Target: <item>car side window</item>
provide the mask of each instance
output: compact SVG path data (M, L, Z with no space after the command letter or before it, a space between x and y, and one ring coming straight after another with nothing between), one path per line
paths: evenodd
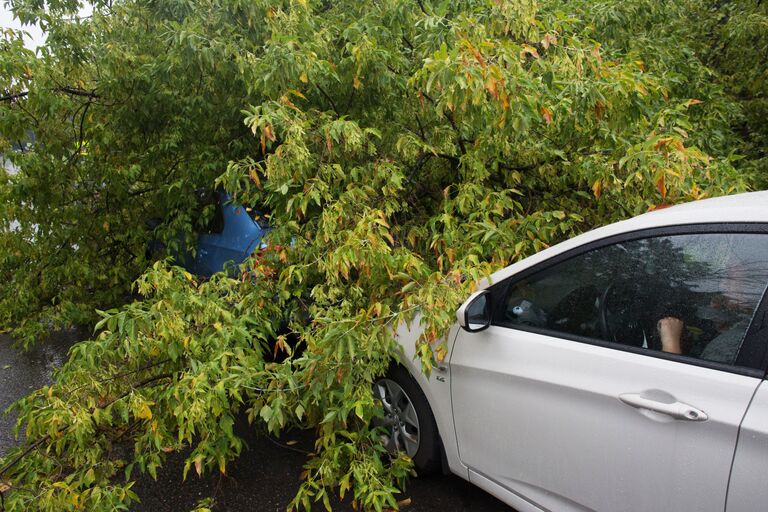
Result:
M768 235L749 233L702 233L650 237L612 244L583 253L534 273L510 284L502 303L495 315L494 324L508 327L531 328L653 350L662 350L713 362L734 364L751 319L768 283Z
M210 221L207 226L206 232L210 234L221 234L224 230L224 216L221 200L218 196L213 204L214 210L213 215Z
M209 190L200 190L198 193L198 209L196 217L200 223L198 228L201 233L210 234L219 234L223 232L224 228L224 216L220 196L214 192Z

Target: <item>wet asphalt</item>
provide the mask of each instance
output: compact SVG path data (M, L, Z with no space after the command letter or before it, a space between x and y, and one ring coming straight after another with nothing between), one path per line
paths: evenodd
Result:
M50 339L39 344L26 352L13 347L13 341L8 335L0 335L0 456L4 455L8 449L16 443L13 428L16 416L12 413L7 414L3 413L10 405L33 390L48 384L51 380L53 370L62 365L66 360L68 348L78 339L78 333L72 331L59 333Z
M142 502L131 507L133 512L180 512L192 509L198 500L208 497L214 497L214 512L283 512L297 491L302 467L313 444L312 433L307 431L287 432L279 439L259 434L243 420L237 427L238 432L246 441L248 447L239 458L227 465L227 476L220 475L197 477L193 470L184 482L182 478L184 453L170 454L168 462L158 473L156 482L147 476L139 479L134 487ZM10 337L0 335L0 411L4 410L16 400L30 391L51 382L53 371L65 361L67 350L78 338L77 332L64 332L57 335L27 352L14 348ZM399 498L403 512L514 512L514 510L458 477L449 475L411 479L405 492ZM15 418L12 412L8 414L0 413L0 457L18 442L12 432ZM335 499L332 503L334 511L354 511L348 499L342 503ZM325 510L319 503L315 510Z

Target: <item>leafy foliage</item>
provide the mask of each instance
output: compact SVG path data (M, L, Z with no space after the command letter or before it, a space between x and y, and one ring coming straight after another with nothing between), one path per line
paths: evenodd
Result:
M417 352L426 371L445 354L443 334L476 280L505 265L589 228L668 204L742 190L758 182L763 147L736 91L762 79L713 62L709 49L742 40L735 25L709 35L707 48L699 36L713 28L688 14L710 8L703 3L624 0L413 1L213 0L134 0L94 4L90 19L72 19L77 2L13 0L19 18L43 20L50 38L37 55L23 48L19 34L7 30L0 59L2 148L19 172L1 177L0 324L30 343L42 329L97 321L95 339L76 345L52 386L34 392L16 405L27 443L4 459L0 476L10 487L3 500L9 510L112 510L135 501L131 480L138 470L153 476L168 452L188 447L185 472L226 471L227 462L243 450L232 428L238 410L271 433L293 426L316 427L318 438L292 509L308 509L335 489L364 509L398 508L393 496L411 469L407 456L386 454L367 424L379 411L369 384L386 370L397 351L391 327L405 321L422 331ZM217 184L244 203L263 206L273 213L272 250L245 265L238 279L222 276L203 281L161 261L150 267L144 252L148 239L193 243L196 189ZM761 4L731 2L717 9L760 22ZM35 141L14 153L9 146L32 135ZM765 66L751 46L743 58ZM144 223L154 216L163 220L153 233Z
M710 44L707 62L722 74L727 93L739 103L740 107L734 128L738 134L736 145L738 152L746 157L742 165L745 171L752 174L761 187L766 187L768 172L768 129L764 121L768 111L768 61L765 57L768 53L768 5L758 0L723 3L717 11L706 13L712 24L708 30L716 36L707 38Z

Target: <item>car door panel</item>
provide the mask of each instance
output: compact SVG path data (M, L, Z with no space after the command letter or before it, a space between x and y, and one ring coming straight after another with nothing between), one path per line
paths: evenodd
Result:
M689 365L672 360L493 325L481 333L459 332L451 358L452 393L455 425L461 460L472 470L549 510L723 510L729 471L739 423L759 382L757 378ZM625 404L618 397L626 393L641 394L661 401L674 399L706 412L708 421L685 421Z
M217 266L218 241L220 234L213 234L203 233L198 235L195 262L192 270L196 275L209 276L218 271Z
M752 401L741 425L730 481L726 508L727 512L749 512L759 510L765 510L768 506L768 382L764 381L760 386Z

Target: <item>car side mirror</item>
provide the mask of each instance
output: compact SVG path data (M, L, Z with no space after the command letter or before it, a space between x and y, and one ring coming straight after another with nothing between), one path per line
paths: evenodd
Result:
M488 290L482 290L473 293L457 311L457 319L460 326L468 332L478 332L483 330L490 326L491 320L491 296Z

